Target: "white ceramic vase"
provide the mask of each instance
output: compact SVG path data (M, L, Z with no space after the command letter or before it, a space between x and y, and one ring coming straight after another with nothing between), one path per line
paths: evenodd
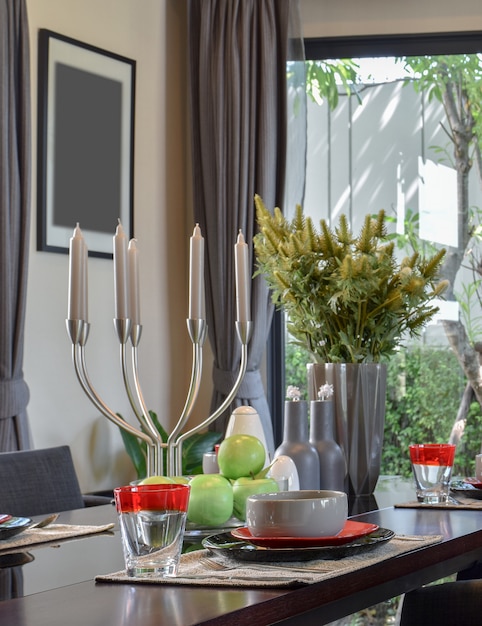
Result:
M228 422L225 434L226 438L235 434L244 434L251 435L258 438L263 443L266 453L265 463L264 467L267 467L270 463L270 457L264 432L260 417L256 410L250 406L241 406L234 409L232 414Z

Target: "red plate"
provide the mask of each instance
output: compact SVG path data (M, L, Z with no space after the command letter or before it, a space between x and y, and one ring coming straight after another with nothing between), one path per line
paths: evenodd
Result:
M12 518L12 516L8 514L0 514L0 524L1 524L8 521Z
M379 529L378 525L347 520L344 527L340 533L335 536L319 537L254 537L246 526L231 531L232 535L237 538L248 542L256 546L274 548L295 548L333 546L346 544L359 538L367 535Z
M470 478L465 478L464 482L469 484L476 488L481 489L482 489L482 482L475 478L474 478L468 477Z

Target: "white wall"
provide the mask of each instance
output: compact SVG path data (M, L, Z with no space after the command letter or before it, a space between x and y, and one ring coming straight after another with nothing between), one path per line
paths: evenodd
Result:
M135 231L141 254L141 301L144 329L140 349L141 380L148 406L157 411L164 424L172 424L182 410L189 378L191 350L186 331L188 239L193 227L190 205L189 159L187 120L186 58L187 50L185 3L181 0L27 0L31 37L33 129L33 156L36 152L37 30L46 28L137 60L135 143ZM36 176L34 155L33 163L32 232L30 254L24 371L31 393L28 409L35 447L65 444L71 445L82 488L86 490L109 488L130 478L132 473L116 428L99 415L83 394L75 378L70 357L71 347L65 329L67 294L68 258L64 255L36 251ZM482 30L482 9L479 1L469 0L457 4L447 0L393 2L350 0L301 0L305 36L340 35L463 30ZM92 258L89 263L89 307L92 326L87 348L87 359L91 377L101 395L113 409L125 414L129 412L118 369L118 347L112 326L113 310L112 261ZM202 397L194 419L198 421L205 416L211 387L209 363L206 363Z

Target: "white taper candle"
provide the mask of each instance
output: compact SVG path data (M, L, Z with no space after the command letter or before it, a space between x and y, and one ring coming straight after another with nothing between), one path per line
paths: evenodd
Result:
M242 231L240 229L235 246L235 267L236 289L237 322L245 322L251 320L250 311L250 291L249 287L250 283L248 246L245 242Z
M127 276L128 272L127 261L127 238L119 218L119 221L114 238L114 278L115 300L115 319L125 319L129 317L128 312L127 283Z
M87 245L84 240L82 260L83 260L82 285L82 319L86 322L88 322L88 249Z
M84 261L83 262L84 239L78 222L70 239L69 252L69 286L68 309L68 319L75 320L79 320L83 319L83 296L84 292L83 285Z
M196 224L190 239L190 254L189 277L189 319L205 319L205 314L204 310L205 306L204 283L204 241L199 224Z
M131 323L141 325L140 316L140 305L139 282L139 252L137 246L137 242L135 239L131 239L129 243L128 250L129 286L129 308Z

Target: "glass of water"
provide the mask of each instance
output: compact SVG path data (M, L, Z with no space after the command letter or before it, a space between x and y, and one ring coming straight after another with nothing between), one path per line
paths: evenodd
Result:
M184 484L149 484L147 485L130 485L114 489L114 495L120 523L121 536L127 575L134 577L150 578L176 576L181 554L189 499L190 487Z
M419 444L409 446L411 463L416 485L416 492L418 501L428 504L436 504L448 502L451 476L456 447L454 444Z

